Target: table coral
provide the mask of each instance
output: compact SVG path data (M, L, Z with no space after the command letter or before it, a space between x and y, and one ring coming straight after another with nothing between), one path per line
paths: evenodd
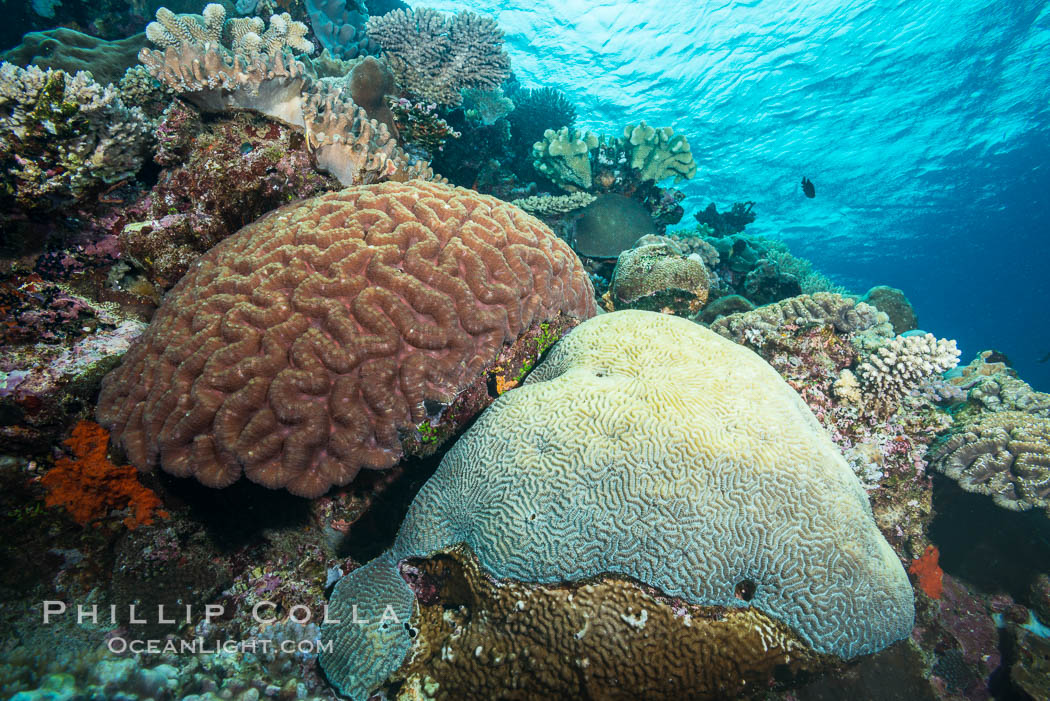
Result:
M586 318L595 313L591 286L572 251L539 222L513 206L490 197L437 184L413 181L350 188L279 209L235 234L201 257L169 294L146 334L104 382L97 412L138 467L149 468L158 458L163 469L216 487L229 485L244 472L250 480L306 496L319 496L332 485L348 483L362 467L384 470L397 462L422 429L468 420L455 411L467 388L481 381L502 352L535 324L563 316Z
M404 626L379 623L386 606L401 622L410 619L415 597L398 572L398 562L465 541L485 569L496 577L542 583L573 581L606 573L622 574L693 604L753 608L785 624L814 651L848 658L880 649L910 632L914 613L911 587L899 560L877 530L860 484L799 396L761 358L685 319L651 312L627 311L601 315L581 325L557 344L520 387L502 395L446 455L439 469L416 497L391 550L342 579L332 594L331 614L345 623L321 628L334 647L320 657L327 674L343 693L363 699L401 664L412 642ZM348 624L351 604L370 625Z
M63 456L56 461L55 466L43 476L42 482L47 490L45 505L49 507L62 506L80 525L87 525L104 517L112 510L127 510L131 512L123 521L127 527L133 529L140 525L152 523L155 516L166 516L157 495L139 482L136 470L130 466L117 467L107 459L109 432L100 426L89 421L81 421L74 428L70 437L65 443L73 453L73 457Z
M446 106L458 106L462 100L461 90L471 88L494 90L509 76L510 60L503 46L503 34L494 20L466 11L450 16L429 8L418 8L414 10L395 10L382 16L369 18L366 26L369 38L381 45L383 58L390 66L403 90L413 95Z

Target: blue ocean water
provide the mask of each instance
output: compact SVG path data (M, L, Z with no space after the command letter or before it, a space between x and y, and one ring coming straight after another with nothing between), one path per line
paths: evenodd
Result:
M579 108L578 125L609 134L640 118L687 134L700 169L695 179L685 184L687 215L714 201L720 206L752 199L759 218L750 230L780 238L840 284L860 294L876 283L902 287L916 307L922 328L958 340L965 364L978 350L995 347L1008 355L1023 377L1038 389L1050 390L1050 362L1037 362L1050 352L1050 169L1050 3L1033 0L898 0L717 2L537 0L524 2L429 0L424 4L443 10L469 10L494 16L506 33L514 71L527 87L551 86L566 92ZM805 199L798 184L804 174L816 183L817 198Z

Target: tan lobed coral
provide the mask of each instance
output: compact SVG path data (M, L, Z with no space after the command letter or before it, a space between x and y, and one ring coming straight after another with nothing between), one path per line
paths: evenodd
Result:
M813 650L846 658L873 652L908 635L914 620L913 592L899 559L878 531L861 484L802 399L759 356L686 319L662 314L633 310L600 315L580 325L560 341L520 387L501 395L460 439L416 497L390 550L342 579L333 590L329 613L344 623L322 626L322 639L333 644L319 656L326 674L342 693L363 700L403 663L412 645L409 629L380 620L387 607L401 621L409 620L417 600L397 567L404 558L425 557L447 546L466 542L487 572L497 578L551 584L611 574L632 578L692 604L726 607L751 607L785 624ZM350 623L354 609L369 624Z
M630 124L624 128L624 144L630 153L631 167L639 171L641 179L657 182L673 177L676 184L693 177L697 169L688 141L684 135L675 135L671 127L654 128L641 121L638 125Z
M263 31L263 21L257 17L226 20L225 7L212 3L204 8L202 15L176 15L163 6L156 11L157 21L147 25L146 36L162 50L141 49L139 59L152 76L200 108L209 111L224 111L232 109L251 109L290 125L302 127L302 94L307 77L303 63L295 59L290 50L309 51L313 46L304 39L306 26L293 20L287 15L271 17L269 30Z
M313 45L305 39L306 25L292 20L287 13L271 16L267 30L259 17L227 19L223 6L209 3L201 15L176 15L165 8L157 10L157 21L147 26L147 37L164 51L143 49L139 58L153 77L205 111L251 110L305 131L308 144L316 150L317 165L346 185L365 184L384 180L435 179L428 163L411 158L398 144L384 96L393 89L390 72L373 58L357 63L352 73L341 79L315 79L292 51L310 51Z
M459 546L428 559L406 563L401 569L416 592L419 606L410 624L418 631L406 663L392 681L406 680L403 688L435 687L441 698L501 698L514 688L514 699L677 699L709 700L744 697L753 689L783 686L838 662L834 657L815 653L785 625L753 608L705 607L662 596L656 591L625 578L608 576L576 583L530 584L488 577L469 548ZM413 698L403 691L399 699Z
M933 467L957 481L964 490L990 495L998 506L1012 510L1045 509L1050 516L1050 418L1042 418L1018 411L1003 411L982 414L954 429L931 450Z
M464 189L416 181L349 188L280 208L218 244L198 260L171 291L147 331L104 382L97 413L137 467L147 469L157 460L165 471L220 488L240 477L309 497L352 480L360 468L387 469L402 457L404 443L443 419L459 393L478 379L505 348L536 323L565 314L583 319L595 313L592 288L576 257L547 227L512 205Z
M370 17L367 23L368 36L382 47L384 60L390 65L401 88L410 93L445 106L456 106L462 102L461 90L473 88L495 90L509 76L510 60L503 48L503 34L494 20L466 11L450 16L429 8L418 8L414 10L398 9L383 15Z

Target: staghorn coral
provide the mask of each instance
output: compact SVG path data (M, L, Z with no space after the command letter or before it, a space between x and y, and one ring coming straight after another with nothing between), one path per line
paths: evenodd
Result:
M557 130L547 129L543 135L543 139L533 145L533 163L536 170L550 179L564 189L571 192L591 189L592 179L589 151L598 147L598 137L589 131L578 131L565 126Z
M1050 513L1050 420L1014 410L982 414L954 428L931 449L932 466L954 480L967 491L990 495L998 506L1017 511L1040 508Z
M856 373L864 393L872 399L888 405L896 405L904 397L917 391L923 386L957 365L959 353L954 340L937 339L931 334L899 336L881 345L868 355L859 365Z
M703 607L668 598L625 577L605 576L583 583L536 585L506 580L492 581L468 548L460 546L422 561L410 561L400 568L413 587L419 607L410 625L417 630L407 662L393 679L411 687L436 686L445 698L503 698L513 688L515 699L693 699L699 701L743 697L753 688L783 687L835 663L834 658L813 653L788 627L753 608Z
M539 217L554 217L563 215L585 207L592 203L597 198L585 192L578 192L570 195L548 196L534 196L513 200L513 204Z
M676 183L691 178L695 175L697 167L691 153L688 141L684 135L676 135L671 127L654 128L647 125L644 120L637 125L630 124L625 127L623 134L625 145L629 151L631 167L638 171L641 179L657 182L673 177Z
M111 510L130 510L130 514L122 522L131 529L152 523L155 516L166 516L155 493L140 484L134 467L128 466L119 467L112 464L106 456L109 433L99 425L82 420L73 429L71 436L64 442L72 451L74 457L61 456L41 480L47 491L45 502L46 507L62 506L80 525L85 526L107 516Z
M6 62L0 65L0 198L12 198L16 206L29 210L44 210L58 206L68 206L84 200L105 186L132 177L141 167L150 138L150 123L139 108L125 106L114 86L102 86L95 82L89 73L81 72L71 75L60 70L43 70L33 65L23 69Z
M743 343L755 338L767 337L776 333L779 326L785 323L797 325L830 325L839 333L847 334L868 331L879 337L889 336L892 332L887 316L873 307L835 293L816 293L811 295L801 295L759 308L753 311L728 315L711 324L712 330L738 343Z
M414 10L396 10L380 17L370 17L367 23L368 37L382 46L382 55L393 71L401 88L409 93L445 106L455 106L461 103L463 89L495 90L509 76L509 56L503 49L503 33L492 19L469 12L448 16L429 8L419 8Z
M509 204L460 189L419 182L350 188L279 209L206 252L169 294L146 334L104 382L97 412L138 467L149 468L158 458L164 470L215 486L229 485L242 473L263 485L313 497L353 479L360 468L385 469L399 461L405 442L419 443L419 431L470 418L456 414L455 402L467 400L466 389L479 382L503 349L535 324L565 314L584 319L595 312L591 288L575 256L541 223Z
M813 650L846 658L873 652L909 634L913 620L912 590L899 560L877 530L861 485L798 395L758 356L685 319L650 312L628 311L601 315L581 325L557 344L521 386L501 396L450 451L414 501L391 550L340 580L330 600L331 615L345 623L322 626L322 640L332 641L332 651L320 655L323 668L342 693L362 699L402 664L412 640L403 625L382 625L378 619L387 606L401 622L410 619L416 597L398 572L398 562L462 542L471 547L485 570L498 578L553 584L614 572L701 606L750 607L784 623ZM349 624L352 604L370 624Z

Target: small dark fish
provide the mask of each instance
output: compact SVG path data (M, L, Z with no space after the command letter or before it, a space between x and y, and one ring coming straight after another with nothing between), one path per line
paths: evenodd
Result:
M802 183L802 188L805 195L809 198L815 198L815 187L813 183L807 178L803 176Z
M1047 353L1042 359L1037 362L1044 363L1050 361L1050 353Z

